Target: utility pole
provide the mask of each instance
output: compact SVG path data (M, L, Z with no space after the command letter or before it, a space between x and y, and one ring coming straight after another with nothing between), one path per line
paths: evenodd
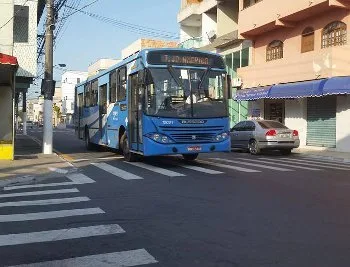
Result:
M47 14L46 26L45 43L45 77L43 81L42 87L42 91L44 94L44 118L43 141L43 154L52 154L53 144L53 125L52 121L53 107L52 103L54 92L55 87L53 77L53 32L55 28L54 23L54 7L53 0L46 0Z

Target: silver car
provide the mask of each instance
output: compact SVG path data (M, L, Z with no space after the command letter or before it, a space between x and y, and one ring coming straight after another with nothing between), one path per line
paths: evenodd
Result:
M231 138L231 147L233 148L247 150L252 154L256 155L260 153L265 150L279 150L282 154L286 155L290 154L293 148L297 148L300 144L299 135L297 130L292 130L287 127L281 123L277 121L269 120L263 120L255 121L249 120L237 123L231 130L230 136Z

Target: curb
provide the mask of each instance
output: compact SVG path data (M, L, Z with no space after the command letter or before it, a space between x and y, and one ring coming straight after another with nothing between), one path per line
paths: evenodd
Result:
M313 154L298 153L294 153L295 156L300 157L314 159L328 160L340 163L345 163L350 164L350 159L338 157L329 156L325 156Z

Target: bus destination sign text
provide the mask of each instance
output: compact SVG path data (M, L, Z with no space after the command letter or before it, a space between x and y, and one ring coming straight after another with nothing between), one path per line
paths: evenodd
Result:
M199 65L209 65L209 58L207 57L190 56L168 55L162 55L161 58L161 62L168 64L170 63L173 64Z

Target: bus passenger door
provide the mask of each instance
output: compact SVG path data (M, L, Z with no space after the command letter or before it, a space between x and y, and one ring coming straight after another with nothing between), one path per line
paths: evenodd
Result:
M84 127L81 123L83 115L83 110L84 100L83 93L79 93L81 94L78 94L77 104L78 110L78 114L77 123L78 137L79 139L83 139L84 135Z
M129 99L129 104L128 123L129 133L130 139L131 149L135 151L141 151L143 150L140 144L142 144L142 100L141 102L142 96L142 87L139 83L138 78L138 74L134 74L130 76Z
M105 145L107 145L108 144L107 139L107 84L105 84L99 87L99 126L100 138L100 142Z

